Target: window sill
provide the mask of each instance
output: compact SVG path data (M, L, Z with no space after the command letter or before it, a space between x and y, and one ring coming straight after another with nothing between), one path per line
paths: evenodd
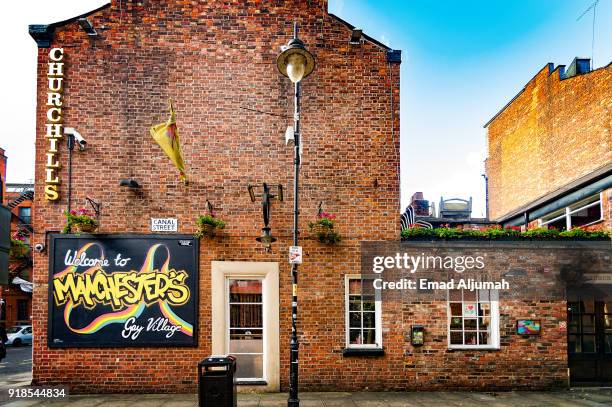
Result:
M343 357L344 356L385 356L385 351L381 348L344 348L342 352Z
M495 351L500 350L500 347L492 346L452 346L447 348L450 351L461 351L465 350L470 351Z
M238 380L238 379L234 381L236 385L249 386L267 386L268 384L266 381L262 380L251 380L253 381L245 380Z

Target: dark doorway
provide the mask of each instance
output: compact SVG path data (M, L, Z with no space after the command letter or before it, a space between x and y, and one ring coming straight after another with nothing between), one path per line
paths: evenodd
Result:
M581 297L568 300L568 357L570 372L570 380L573 385L612 385L612 300L597 300L595 296Z

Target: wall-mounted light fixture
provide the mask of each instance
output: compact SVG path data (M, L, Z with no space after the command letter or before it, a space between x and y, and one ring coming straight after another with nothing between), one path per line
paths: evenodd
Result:
M277 190L276 194L272 194L267 183L263 183L261 189L261 193L258 192L259 187L249 185L248 189L251 201L254 202L261 197L264 226L262 229L262 235L256 238L257 241L261 243L268 252L271 248L271 244L277 240L271 233L271 228L269 227L271 199L275 198L283 202L283 188L281 184L277 185Z
M131 178L127 179L121 179L120 182L119 186L121 187L125 187L133 189L137 189L141 188L141 187L137 181Z
M81 18L77 19L78 23L85 32L90 36L96 36L98 35L95 29L90 21L86 18Z

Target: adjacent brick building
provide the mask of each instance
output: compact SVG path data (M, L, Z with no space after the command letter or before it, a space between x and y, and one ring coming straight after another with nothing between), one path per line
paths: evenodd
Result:
M610 123L610 113L612 109L612 64L591 71L590 60L576 58L566 71L564 64L556 67L550 63L541 69L508 104L486 124L488 147L487 167L490 219L507 225L550 226L564 229L579 226L594 228L612 228L610 212L612 195L612 139Z
M0 148L0 177L2 192L2 202L11 212L11 218L10 233L11 239L22 241L27 246L22 249L12 249L9 255L8 270L1 270L8 273L8 284L0 286L0 324L10 327L16 324L31 324L31 316L32 298L30 282L32 275L32 260L30 251L25 250L30 244L32 235L31 218L33 198L33 184L16 184L6 183L7 158L3 149ZM24 282L24 286L14 283L15 278Z
M611 128L612 94L612 63L592 71L589 59L576 58L568 67L549 64L542 68L507 105L487 123L488 156L486 163L488 194L488 211L490 218L506 227L519 226L524 229L543 228L565 230L580 228L588 230L612 230L612 139ZM611 293L609 282L599 281L595 289L583 290L572 300L568 297L568 364L571 381L575 383L609 383L612 379L612 337L609 333L610 303ZM583 311L587 322L576 323L576 317ZM606 261L609 261L610 245Z

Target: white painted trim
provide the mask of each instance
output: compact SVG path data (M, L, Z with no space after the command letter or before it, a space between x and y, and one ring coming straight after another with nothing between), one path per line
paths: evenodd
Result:
M500 332L499 325L500 321L499 304L499 298L497 290L489 290L492 296L490 299L491 308L490 312L491 314L490 331L491 339L493 343L492 345L459 345L455 344L451 345L450 333L451 315L450 304L448 290L447 291L447 299L446 303L447 313L447 345L449 349L461 349L466 350L470 349L475 350L496 350L500 349ZM463 309L463 295L461 303Z
M349 280L354 279L361 279L361 274L345 274L345 291L344 295L345 309L345 344L346 348L355 349L383 349L382 326L382 304L380 290L375 290L375 314L376 344L350 344L350 329L349 306Z
M212 261L211 266L212 326L212 354L219 355L228 354L227 329L228 312L226 303L227 293L226 282L228 278L261 278L263 282L262 286L264 303L264 374L267 385L247 386L240 386L240 390L250 390L264 392L275 392L280 391L279 305L279 265L275 262L250 262L228 261Z
M600 209L600 218L594 221L587 224L580 226L582 227L591 225L600 222L604 219L603 200L603 191L599 193L591 195L591 196L599 195L599 200L587 204L581 207L571 210L570 206L576 204L574 203L569 205L564 208L564 212L563 214L545 221L543 221L543 218L548 215L544 215L538 219L538 223L540 227L544 226L565 217L566 223L566 230L572 230L571 221L571 215L577 212L588 208L594 206L599 205ZM583 200L590 199L588 197Z

